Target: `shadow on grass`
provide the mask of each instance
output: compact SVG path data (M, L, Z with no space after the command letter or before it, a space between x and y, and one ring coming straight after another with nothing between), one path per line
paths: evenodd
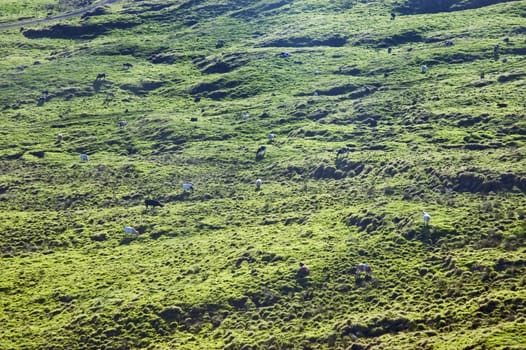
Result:
M409 240L418 240L424 243L431 244L435 244L441 239L454 236L457 232L449 229L430 226L423 226L419 228L415 228L403 233L403 237Z

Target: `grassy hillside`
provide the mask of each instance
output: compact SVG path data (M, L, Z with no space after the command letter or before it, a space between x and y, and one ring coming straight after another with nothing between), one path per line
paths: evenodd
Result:
M0 349L525 349L526 340L526 143L525 92L526 80L526 1L447 1L201 0L141 1L121 0L74 18L1 31L0 43L0 112ZM58 14L94 4L86 1L0 1L0 24ZM369 263L374 276L354 275L358 263ZM145 198L160 200L164 208L144 208ZM309 265L310 275L298 275L299 261ZM422 222L423 209L432 216L429 227ZM124 226L133 226L140 235L125 234ZM184 182L192 182L195 192L182 190ZM263 157L255 157L259 146L267 146ZM259 192L254 185L258 177L264 181ZM81 152L90 156L88 162L79 161Z

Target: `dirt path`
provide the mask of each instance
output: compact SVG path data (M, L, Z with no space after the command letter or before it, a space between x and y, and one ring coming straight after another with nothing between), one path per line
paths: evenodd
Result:
M90 11L98 7L117 2L119 0L102 0L88 7L71 12L49 17L38 19L23 21L15 22L17 23L0 24L0 30L12 29L37 24L49 22L65 19L81 15Z

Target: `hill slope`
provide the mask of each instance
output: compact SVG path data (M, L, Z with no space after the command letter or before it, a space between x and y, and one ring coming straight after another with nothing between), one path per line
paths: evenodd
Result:
M70 20L2 31L1 54L0 234L0 349L174 349L520 349L526 341L525 241L526 229L525 103L526 2L522 1L402 1L242 0L137 1L122 0ZM89 4L79 1L42 1L30 8L19 2L0 0L5 9L0 22L70 11ZM357 263L369 263L374 276L355 275ZM145 198L158 199L164 207L144 208ZM297 275L299 261L310 267L308 276ZM423 226L422 210L431 214L430 226ZM140 235L125 234L124 226L136 227ZM193 183L194 192L181 189L185 182ZM79 160L80 153L90 155L87 163ZM263 183L259 191L254 184L259 177Z

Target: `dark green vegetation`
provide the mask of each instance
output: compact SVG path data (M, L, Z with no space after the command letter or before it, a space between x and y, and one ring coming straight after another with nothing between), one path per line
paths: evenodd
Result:
M68 21L1 32L0 69L0 325L0 349L440 349L521 349L526 342L526 227L525 104L526 2L297 0L265 1L239 0L122 1ZM0 0L6 15L1 20L35 16L17 2ZM372 279L354 275L355 265L368 262L375 272ZM163 208L144 209L145 197L163 201ZM300 260L310 267L310 276L296 276ZM432 216L430 228L423 227L422 209ZM142 232L136 237L123 232L127 224ZM182 191L182 182L193 182L195 193ZM256 149L266 144L265 156L256 161ZM90 162L80 162L79 153L89 154ZM255 191L255 179L263 179L261 191ZM447 7L429 9L425 3ZM278 57L286 50L291 57ZM120 119L129 123L120 129Z

